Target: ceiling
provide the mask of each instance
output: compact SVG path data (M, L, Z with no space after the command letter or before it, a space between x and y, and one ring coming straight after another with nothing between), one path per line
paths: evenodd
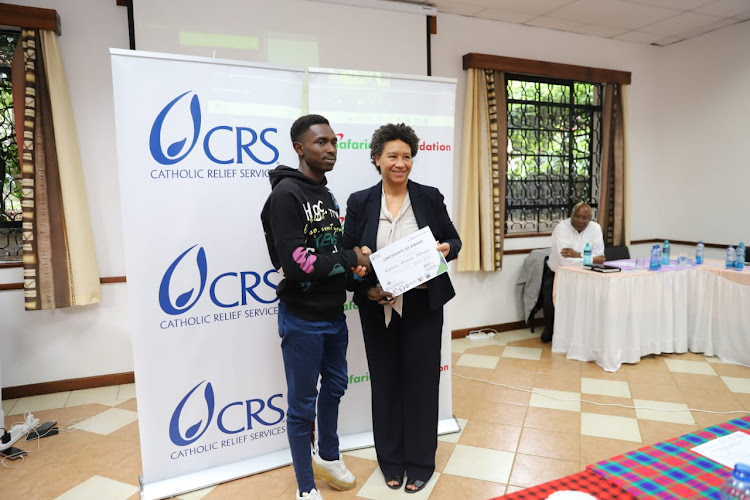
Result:
M688 39L750 19L750 0L389 0L404 3L436 7L439 12L570 32L637 43L664 46Z

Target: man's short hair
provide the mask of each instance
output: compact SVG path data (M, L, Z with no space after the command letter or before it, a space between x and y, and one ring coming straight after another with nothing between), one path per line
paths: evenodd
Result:
M315 114L310 114L299 117L292 125L290 131L291 143L300 142L302 135L311 127L315 125L322 124L330 125L329 121L323 116Z

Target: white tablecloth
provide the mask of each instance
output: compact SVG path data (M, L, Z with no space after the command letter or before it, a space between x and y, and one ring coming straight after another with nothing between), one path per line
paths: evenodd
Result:
M578 267L560 267L556 275L555 327L552 348L553 352L566 353L568 358L584 361L594 361L607 371L616 371L624 363L637 363L643 355L692 351L718 356L725 360L750 365L750 286L742 284L750 277L750 271L723 271L714 261L702 266L681 268L668 272L630 271L608 274L595 273Z

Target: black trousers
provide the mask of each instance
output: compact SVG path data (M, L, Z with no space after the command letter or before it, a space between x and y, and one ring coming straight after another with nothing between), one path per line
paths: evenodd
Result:
M394 312L389 327L385 326L383 307L372 301L362 306L359 311L362 324L372 389L372 412L374 439L378 461L384 476L401 475L405 474L411 479L427 481L434 473L436 453L440 368L441 333L443 321L443 309L435 311L429 309L427 290L415 289L404 294L403 318Z
M546 342L550 341L554 332L554 322L555 310L553 300L553 291L555 275L555 272L551 271L546 265L543 274L542 285L543 301L544 327L544 331L542 335L542 340Z

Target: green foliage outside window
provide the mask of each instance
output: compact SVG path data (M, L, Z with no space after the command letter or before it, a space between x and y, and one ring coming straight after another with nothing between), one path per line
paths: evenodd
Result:
M572 205L578 201L588 201L595 209L598 195L600 152L600 131L602 86L600 84L516 75L507 75L506 84L508 141L507 145L506 230L510 232L547 231L566 215Z
M19 221L21 217L21 179L20 165L13 121L13 96L10 77L10 67L14 50L18 39L18 33L0 33L0 175L0 182L2 182L2 191L0 195L0 221Z
M569 176L569 167L573 167L575 175L590 175L590 166L587 161L591 154L592 116L589 107L599 105L597 86L590 83L572 82L573 103L571 101L571 86L530 81L508 80L507 99L527 102L508 103L509 119L508 154L512 157L508 170L520 179L541 175L557 177ZM572 150L573 160L585 160L568 165L564 161ZM569 111L572 104L573 114Z

